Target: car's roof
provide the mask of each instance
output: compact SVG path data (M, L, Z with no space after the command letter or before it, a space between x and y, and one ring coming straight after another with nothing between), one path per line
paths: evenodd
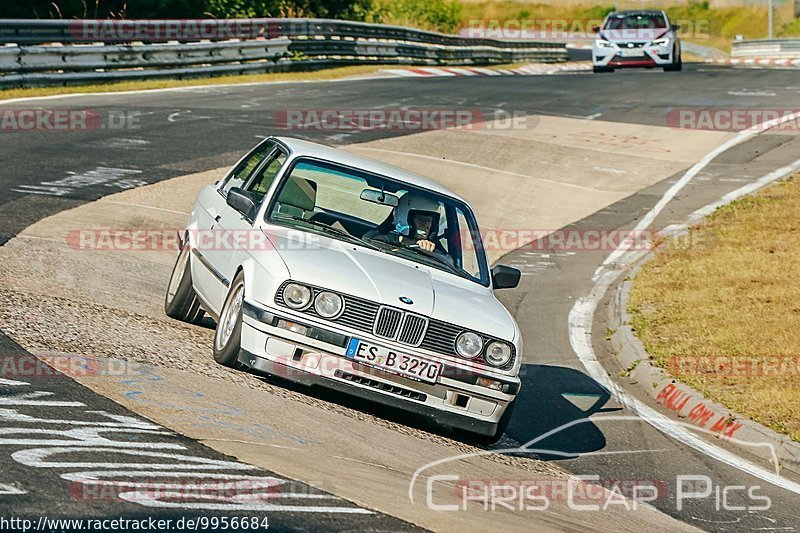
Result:
M618 16L641 15L652 15L667 16L663 10L622 10L610 13L609 16Z
M417 187L426 189L443 195L450 196L465 202L462 197L432 179L411 172L370 158L360 156L341 150L317 143L291 137L275 136L273 138L285 145L293 152L292 156L309 156L363 170L367 172L395 179Z

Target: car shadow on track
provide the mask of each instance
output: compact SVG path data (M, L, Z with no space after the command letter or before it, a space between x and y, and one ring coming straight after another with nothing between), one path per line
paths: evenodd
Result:
M573 458L582 453L600 450L606 446L606 440L602 432L592 423L569 423L584 420L592 414L610 410L604 407L610 397L608 390L586 375L576 370L564 367L544 365L524 365L520 374L523 384L513 416L505 434L523 445L553 431L551 436L539 439L532 448L552 451L552 454L533 453L529 455L542 460L557 460ZM265 382L345 407L372 415L392 423L400 424L470 444L482 445L467 434L438 425L435 420L350 396L336 391L294 383L275 376L256 373Z
M596 413L618 410L604 407L612 395L608 390L586 374L574 369L560 366L531 364L521 367L522 386L513 416L505 434L523 445L533 442L528 448L553 451L552 454L536 453L536 457L543 460L556 460L573 458L583 453L598 451L604 448L607 442L601 430L593 423L577 423Z

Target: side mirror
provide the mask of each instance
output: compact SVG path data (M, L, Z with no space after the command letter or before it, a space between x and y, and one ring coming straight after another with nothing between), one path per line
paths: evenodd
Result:
M670 26L670 30L674 32L676 32L682 27L678 24L671 24Z
M256 210L255 200L249 192L237 187L232 187L228 192L226 201L228 205L252 221L255 218Z
M493 288L495 289L514 288L518 286L521 276L520 270L512 267L501 265L496 265L491 271Z
M593 26L592 28L592 32L597 33L601 32L600 31L600 26Z

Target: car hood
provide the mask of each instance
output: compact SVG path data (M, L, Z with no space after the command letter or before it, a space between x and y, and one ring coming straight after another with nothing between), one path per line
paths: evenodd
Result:
M515 332L513 320L507 310L494 297L490 290L475 283L444 272L340 241L317 236L301 232L269 229L266 234L280 254L293 280L327 288L382 304L404 309L503 339L513 340ZM410 298L413 303L409 305L401 302L400 297Z

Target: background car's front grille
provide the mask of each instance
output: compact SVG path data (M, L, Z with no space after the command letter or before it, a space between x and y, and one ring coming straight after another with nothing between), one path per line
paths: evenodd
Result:
M357 297L340 293L345 303L344 310L340 316L332 320L332 322L381 337L394 340L412 346L417 346L428 351L458 358L455 348L457 336L466 329L443 321L411 313L401 309L385 306ZM283 298L283 291L289 280L279 287L275 299L276 304L288 308ZM302 312L319 317L312 305ZM325 289L312 286L313 298ZM484 345L496 339L476 332L483 337ZM510 368L516 356L514 347L512 343L512 358L506 368Z
M380 307L377 318L375 322L374 334L377 336L390 339L395 339L403 317L403 312L399 310L388 307Z

